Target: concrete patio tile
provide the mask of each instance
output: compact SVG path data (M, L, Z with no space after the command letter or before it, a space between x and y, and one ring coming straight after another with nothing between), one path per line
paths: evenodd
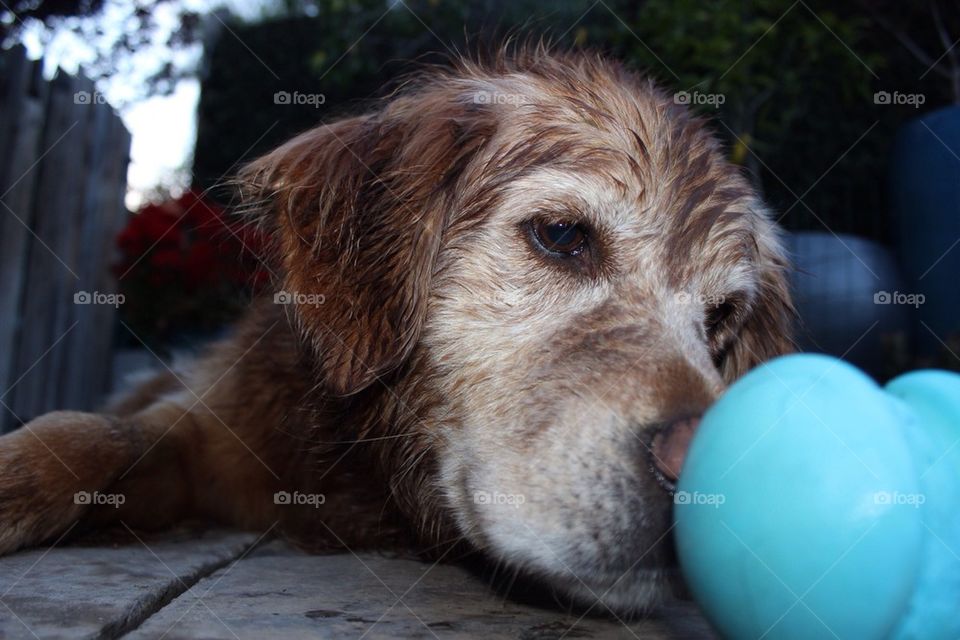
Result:
M455 565L432 565L414 560L390 558L372 554L308 556L278 541L260 547L240 562L209 575L162 609L129 636L138 640L200 638L210 639L309 638L472 638L542 640L557 638L714 638L705 623L692 608L678 607L664 620L645 620L627 627L614 620L588 618L507 602L491 592L483 582Z
M634 622L628 628L615 620L579 616L505 600L463 567L447 564L434 566L417 560L373 554L308 555L280 541L263 542L253 533L181 530L152 536L122 531L120 541L115 534L47 549L30 550L0 559L0 639L47 638L72 640L80 638L180 639L349 638L508 638L520 640L595 638L691 639L715 637L691 604L677 604L661 618Z
M29 550L0 559L0 638L12 640L21 638L70 639L97 637L111 638L137 626L152 613L200 579L238 557L255 541L256 536L248 533L214 531L201 534L194 532L169 533L159 537L139 536L146 546L133 535L126 535L122 544L88 540L65 546Z

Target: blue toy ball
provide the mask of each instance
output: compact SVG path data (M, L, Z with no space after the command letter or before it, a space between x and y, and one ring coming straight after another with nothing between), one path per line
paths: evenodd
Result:
M692 593L716 628L726 637L736 639L771 639L850 638L858 640L955 639L960 637L960 375L939 371L921 371L901 376L882 388L859 370L839 360L819 355L790 355L758 367L732 386L705 415L687 454L675 496L676 542L682 570Z

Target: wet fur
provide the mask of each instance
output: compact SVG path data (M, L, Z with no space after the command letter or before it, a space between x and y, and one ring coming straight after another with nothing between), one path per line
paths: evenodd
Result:
M465 61L412 82L376 110L309 130L246 168L240 179L249 214L272 241L271 265L277 290L324 296L322 304L278 305L269 296L256 302L231 334L183 372L163 372L98 414L55 411L0 439L0 553L55 539L66 532L119 521L132 527L159 528L191 516L262 530L272 527L317 550L408 547L454 558L453 549L478 550L492 560L533 576L572 601L631 612L650 608L669 587L669 496L652 476L647 442L659 424L701 411L733 380L760 361L790 350L790 307L779 240L762 204L704 126L651 82L599 57L529 48L481 64ZM521 230L533 214L581 218L595 229L596 255L576 269L557 264L534 250ZM75 491L122 493L127 499L120 509L73 504ZM276 491L324 494L322 508L273 504ZM478 504L477 491L523 494L523 508ZM724 325L709 325L715 305L688 302L711 296L730 297ZM479 94L513 96L508 103L478 100Z

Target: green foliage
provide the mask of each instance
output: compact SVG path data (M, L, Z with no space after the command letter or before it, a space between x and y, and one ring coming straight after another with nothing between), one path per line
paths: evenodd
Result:
M714 122L717 133L728 142L732 159L744 165L774 208L787 213L782 222L790 228L832 229L883 238L885 194L876 186L885 172L885 155L897 124L912 113L875 106L872 93L879 88L877 78L902 52L877 35L878 28L855 10L822 0L794 3L790 0L627 0L539 2L535 0L412 0L387 11L383 0L332 0L310 4L312 16L299 15L304 3L285 0L272 18L258 24L231 24L208 50L208 72L203 87L195 170L198 186L207 187L235 169L237 158L250 158L319 121L361 109L366 101L390 91L397 76L426 63L440 62L450 51L487 49L509 34L535 38L545 33L559 46L596 48L650 73L672 90L722 97L722 105L693 105ZM322 93L326 101L318 107L273 104L277 91Z
M775 209L786 213L782 221L789 228L832 229L879 237L884 229L882 216L863 216L863 212L881 210L883 194L869 184L885 171L883 155L878 149L888 143L881 135L858 140L882 115L873 103L873 77L883 69L884 57L863 47L869 23L860 15L839 16L827 2L794 3L786 0L721 0L710 2L691 0L649 0L635 9L627 23L604 37L622 57L652 71L662 81L690 95L713 96L710 103L692 106L714 120L716 132L728 142L733 160L743 165ZM830 167L855 142L856 146L837 168Z
M842 20L827 10L815 17L800 4L791 5L783 0L757 0L748 4L738 0L703 3L695 0L649 0L638 16L637 34L657 53L657 58L645 47L637 48L630 35L620 39L634 57L660 69L660 75L681 87L727 97L718 114L736 133L754 134L759 124L771 132L788 127L810 109L811 88L829 83L838 102L870 99L870 71L847 47L860 41L861 19Z
M413 1L388 10L383 0L331 0L317 4L311 16L285 14L298 2L290 2L271 18L256 24L233 23L222 29L208 48L198 120L198 137L194 164L195 184L205 190L231 176L239 165L318 122L362 109L364 105L397 85L397 78L426 64L439 63L461 51L492 46L509 30L530 19L530 0L510 4L501 12L499 2L441 2L433 0ZM583 10L581 2L556 3L538 29L548 31L559 25L571 25ZM321 94L324 102L317 106L274 103L276 92ZM473 31L465 32L464 24L472 25Z

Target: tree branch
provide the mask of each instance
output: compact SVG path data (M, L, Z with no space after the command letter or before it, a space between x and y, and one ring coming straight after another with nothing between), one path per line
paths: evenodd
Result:
M938 4L935 0L930 0L931 11L935 27L942 43L945 48L945 53L941 56L941 60L945 55L949 60L951 87L954 103L960 104L960 65L955 48L958 41L952 42L948 33L942 16Z
M901 29L895 26L876 10L868 3L862 3L872 15L878 24L886 30L898 40L919 62L940 75L948 78L952 75L946 70L941 68L931 56Z

